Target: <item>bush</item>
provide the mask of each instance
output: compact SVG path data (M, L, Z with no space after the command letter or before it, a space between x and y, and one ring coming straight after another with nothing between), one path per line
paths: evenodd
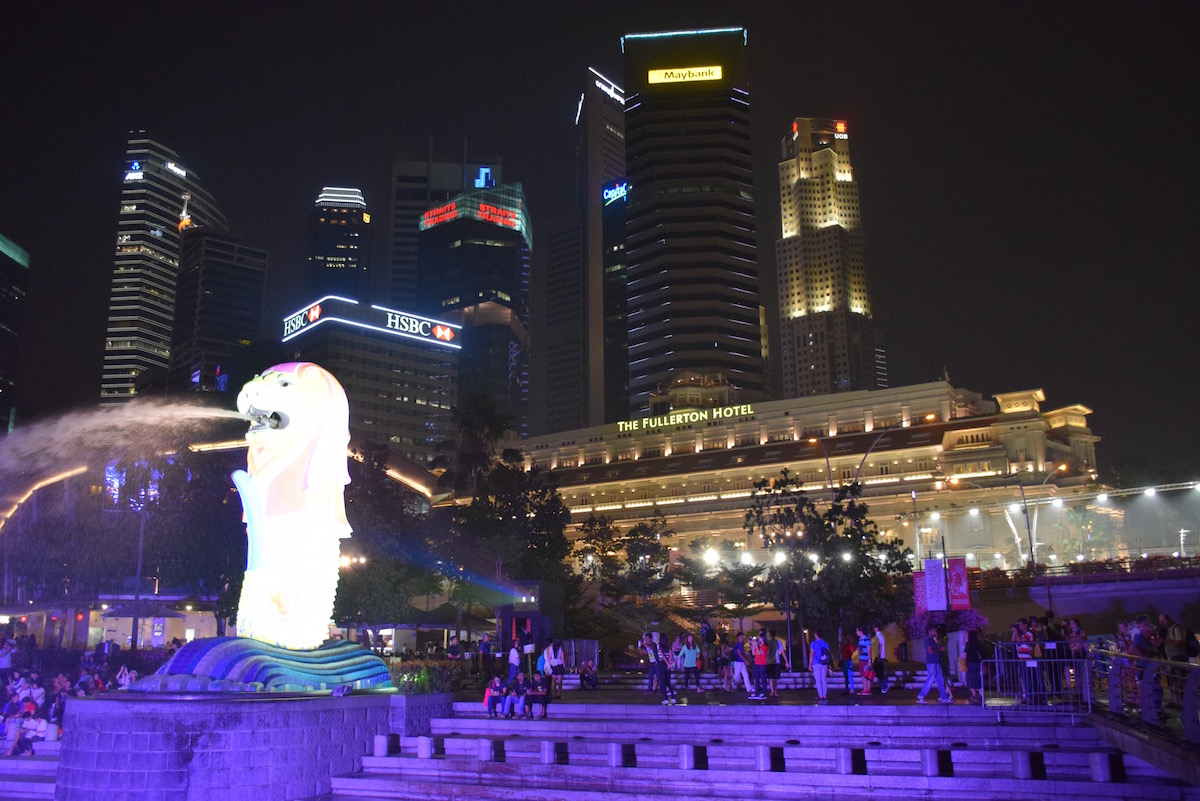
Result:
M926 636L930 627L934 625L943 626L949 631L963 631L978 630L985 633L990 621L978 611L973 609L964 610L934 611L915 614L905 622L905 629L910 639L914 641L922 640Z
M412 695L454 692L464 684L467 674L467 664L462 661L449 660L431 661L410 661L402 662L397 659L391 659L388 664L392 683L401 695Z

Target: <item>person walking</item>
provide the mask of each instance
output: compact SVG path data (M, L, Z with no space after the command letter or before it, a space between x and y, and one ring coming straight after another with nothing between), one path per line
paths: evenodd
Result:
M873 670L871 666L871 652L872 638L867 635L863 627L857 627L856 631L857 639L857 647L859 658L859 671L863 681L863 688L858 694L862 696L871 696Z
M810 644L809 663L813 674L818 700L827 700L829 667L832 660L828 643L823 639L818 631L814 630L812 640Z
M946 681L942 671L942 655L947 649L946 645L939 643L938 629L937 625L931 625L928 630L928 635L924 641L926 670L927 674L925 681L920 690L916 699L917 703L926 703L925 696L934 686L938 689L941 703L953 703L953 698L946 693Z
M874 625L874 637L877 643L878 653L873 663L873 669L880 686L881 694L886 694L890 688L890 682L887 675L886 642L883 630L879 625Z
M647 632L643 635L643 639L639 646L646 658L647 664L647 692L653 693L656 689L658 678L658 669L659 651L651 633Z
M767 649L767 635L765 629L760 629L758 635L752 642L753 674L755 690L750 697L753 700L764 700L767 696L767 666L768 662Z
M673 705L677 703L676 693L671 682L671 671L673 667L672 651L663 648L661 637L659 643L650 643L657 651L656 660L659 688L663 696L662 705Z
M966 683L970 693L968 703L982 703L983 697L981 693L982 687L982 670L983 650L982 643L978 630L972 629L968 633L964 651L966 670Z
M740 677L748 694L752 697L754 695L747 667L748 663L748 657L745 647L745 637L744 633L739 633L732 650L731 660L732 672L732 684L736 686Z

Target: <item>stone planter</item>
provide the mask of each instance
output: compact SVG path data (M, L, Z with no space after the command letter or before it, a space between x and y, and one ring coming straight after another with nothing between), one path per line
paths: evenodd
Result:
M390 703L389 720L391 733L406 736L428 735L431 731L431 720L436 717L451 716L453 707L453 695L449 693L433 693L431 694L401 695L389 695Z

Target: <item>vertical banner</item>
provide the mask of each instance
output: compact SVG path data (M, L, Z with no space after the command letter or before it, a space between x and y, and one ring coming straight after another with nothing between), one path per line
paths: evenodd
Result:
M165 636L165 618L153 618L151 630L151 647L156 648L160 648L164 646Z
M920 614L928 611L927 606L927 598L924 572L913 572L913 582L915 609L915 614Z
M970 609L970 602L966 558L953 558L948 560L950 608L955 610Z
M947 607L947 592L945 572L941 559L926 559L925 564L925 579L927 599L927 606L929 611L945 611Z

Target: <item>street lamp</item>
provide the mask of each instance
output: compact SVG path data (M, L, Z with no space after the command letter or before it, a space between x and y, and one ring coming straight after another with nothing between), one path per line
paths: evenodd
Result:
M829 484L831 505L835 502L835 494L831 466L828 453L822 441L818 438L814 437L810 437L807 441L811 444L816 444L820 447L825 459L828 480Z
M985 487L977 483L965 480L957 477L947 479L949 484L954 485L963 484L983 490L998 508L1004 509L1004 505ZM1016 513L1020 511L1021 507L1017 507L1016 504L1011 504L1005 511L1005 520L1008 523L1013 534L1019 556L1021 551L1020 544L1019 535L1009 513ZM1028 525L1028 518L1026 515L1027 533L1029 532ZM1022 497L1024 501L1023 489L1022 491ZM1032 543L1032 537L1030 534L1030 540Z
M858 484L859 476L867 458L879 441L889 432L897 427L910 425L912 422L911 418L907 419L902 419L884 428L873 440L866 450L856 470L853 481L854 484ZM930 422L936 420L936 414L929 413L924 416L925 421Z
M1036 544L1037 521L1040 503L1034 508L1034 516L1031 533L1031 554L1032 564L1036 566L1036 552L1034 549ZM1044 487L1050 478L1060 472L1065 472L1068 466L1064 463L1056 466L1054 470L1048 472L1039 486L1038 496L1040 501L1041 492ZM1028 523L1028 517L1029 517L1027 504L1025 515ZM1022 488L1022 496L1024 502L1025 496ZM1018 479L1018 486L1022 486L1021 485Z
M787 563L787 573L785 581L785 608L786 630L787 659L789 667L792 664L792 631L790 597L790 561L785 551L781 550L774 551L774 561L777 568L780 564Z

